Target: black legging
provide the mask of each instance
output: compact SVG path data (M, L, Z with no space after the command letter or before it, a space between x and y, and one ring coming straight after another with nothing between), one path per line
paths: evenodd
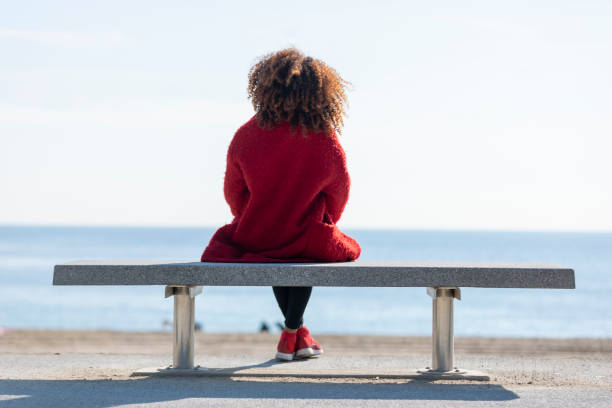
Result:
M285 318L285 327L292 329L297 329L301 327L303 323L303 315L312 291L312 287L273 287L273 291L279 306Z

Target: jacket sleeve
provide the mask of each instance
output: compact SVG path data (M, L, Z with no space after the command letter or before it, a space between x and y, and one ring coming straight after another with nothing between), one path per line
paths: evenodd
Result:
M244 175L234 152L234 144L233 141L228 150L225 176L224 181L224 195L226 200L230 207L232 215L236 217L240 216L249 198L250 194L248 187L245 180Z
M332 170L332 174L329 182L326 186L323 191L326 197L327 213L332 224L338 223L348 200L350 187L350 179L346 163L346 156L341 146L334 136L334 144L332 160L333 161Z

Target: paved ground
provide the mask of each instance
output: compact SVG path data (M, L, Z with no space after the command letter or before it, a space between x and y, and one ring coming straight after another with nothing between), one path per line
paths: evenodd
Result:
M162 366L169 363L170 354L168 334L129 334L106 332L14 332L0 339L0 407L109 407L122 406L177 407L198 405L231 407L242 406L282 407L317 406L333 407L384 406L453 407L458 406L485 407L612 407L612 341L582 340L560 341L500 339L458 339L456 360L460 367L484 371L492 376L489 382L422 381L406 378L401 374L429 364L428 339L387 337L356 337L348 340L329 336L320 336L327 353L320 358L288 363L279 363L270 359L270 347L274 348L275 335L199 335L197 363L216 369L225 369L228 375L191 378L133 377L132 372L143 367Z
M217 378L204 378L194 379L182 378L178 379L152 379L115 381L99 380L90 381L76 380L51 381L47 380L3 381L0 386L0 392L4 394L0 403L4 407L92 407L137 406L158 407L215 406L231 407L242 406L266 407L309 406L342 407L367 406L394 407L398 406L441 407L467 406L472 407L555 407L559 406L580 407L609 407L612 399L612 391L603 390L533 387L504 387L499 385L463 384L431 384L420 382L401 384L351 383L284 381L264 382L245 379Z

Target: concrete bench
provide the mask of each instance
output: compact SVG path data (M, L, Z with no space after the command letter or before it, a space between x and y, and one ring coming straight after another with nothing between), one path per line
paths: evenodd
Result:
M432 366L418 371L414 375L432 378L459 378L488 379L484 374L459 369L454 366L453 299L460 299L460 287L570 289L575 288L574 271L565 267L546 264L512 263L436 263L380 262L255 264L243 263L209 263L182 261L123 261L119 260L97 261L76 261L54 266L53 285L165 285L165 297L174 296L173 355L173 365L158 372L182 374L202 372L206 370L194 365L194 297L202 292L202 286L317 286L340 287L424 287L433 299Z

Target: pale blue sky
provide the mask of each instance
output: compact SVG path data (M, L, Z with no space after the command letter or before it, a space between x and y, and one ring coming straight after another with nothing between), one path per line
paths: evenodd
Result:
M225 151L234 131L253 114L246 96L246 78L250 65L262 54L292 45L333 65L352 85L349 114L341 140L347 152L353 187L342 226L377 228L420 228L612 230L612 119L612 3L607 1L419 2L400 1L218 2L190 1L0 2L0 224L80 224L217 226L232 219L222 196Z

